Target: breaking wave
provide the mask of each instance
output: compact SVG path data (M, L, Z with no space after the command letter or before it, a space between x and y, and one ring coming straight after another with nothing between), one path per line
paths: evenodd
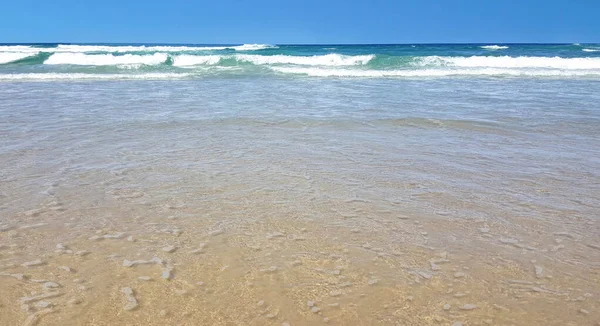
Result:
M487 45L485 46L481 46L480 48L488 50L501 50L510 48L508 46L492 45Z
M123 55L101 54L91 55L80 53L56 53L49 57L43 64L54 65L64 64L75 65L102 66L113 65L133 65L137 64L144 65L158 65L166 62L168 58L167 54L162 53L158 53L150 55L137 55L127 54Z
M481 67L502 68L544 68L567 69L600 69L600 58L572 58L550 57L529 57L489 56L455 57L431 56L419 57L414 61L414 66L424 66L422 67L432 66L470 67L471 68Z
M4 64L11 63L30 57L34 56L38 53L36 52L32 53L22 52L9 52L1 53L0 51L0 64Z
M593 52L600 52L600 48L593 44L589 44L563 56L565 49L558 49L555 56L535 56L537 48L522 56L507 56L500 52L491 52L486 55L473 55L473 45L455 47L461 50L442 51L437 48L413 50L407 46L401 46L396 53L386 46L283 46L275 50L274 46L263 44L248 44L231 46L93 45L46 44L42 45L0 45L0 80L85 79L156 79L203 78L208 76L275 75L299 75L321 77L432 77L455 76L512 76L565 77L578 76L600 78L600 56ZM502 45L484 45L479 47L489 50L501 50L509 47ZM245 52L272 49L264 52ZM511 46L522 52L517 45Z
M186 67L202 65L214 65L218 64L224 60L230 60L236 63L248 63L256 65L269 65L286 64L316 66L342 66L365 65L375 57L375 55L369 55L349 56L337 54L318 55L314 56L262 55L249 55L245 54L227 55L178 55L170 56L165 53L157 53L150 55L139 55L127 54L123 55L103 54L65 53L55 53L42 63L56 66L57 64L72 65L104 66L109 65L130 65L134 64L149 65L167 64L167 59L172 58L172 65L178 67Z
M299 56L277 55L270 56L252 55L236 55L235 58L239 61L248 62L259 65L282 64L307 65L326 66L341 66L364 65L376 57L373 55L363 55L351 56L336 54L326 54L328 55L304 56Z
M222 57L217 55L208 55L204 56L192 55L181 55L173 57L173 66L182 67L191 67L199 65L213 65L218 64Z
M142 45L138 46L126 45L76 45L60 44L55 47L40 47L21 45L10 45L0 46L0 52L30 52L28 53L47 52L62 53L66 52L73 53L96 53L101 52L116 53L139 52L182 52L205 51L233 50L238 51L252 51L278 48L274 45L264 44L249 44L225 46L150 46Z

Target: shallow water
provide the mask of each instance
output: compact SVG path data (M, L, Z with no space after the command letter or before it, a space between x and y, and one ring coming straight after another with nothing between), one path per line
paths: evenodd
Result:
M600 109L599 80L572 80L456 78L408 80L376 79L260 78L255 77L172 81L2 82L0 90L0 324L79 325L307 325L499 325L597 325L600 320ZM132 266L125 260L149 262ZM41 265L21 266L40 259ZM49 293L49 298L28 298Z

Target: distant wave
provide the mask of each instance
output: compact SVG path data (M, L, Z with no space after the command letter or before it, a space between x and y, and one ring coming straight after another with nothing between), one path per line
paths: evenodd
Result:
M600 69L600 58L572 58L550 57L528 57L524 56L520 57L498 56L500 57L491 56L451 57L436 56L419 57L414 61L413 65L425 67L431 66L436 67L444 66L474 68L542 68L565 69L569 70L578 69Z
M97 54L75 53L60 53L46 54L16 52L12 53L0 53L0 64L5 64L28 58L31 64L60 65L111 66L125 66L132 68L144 66L167 65L189 68L204 66L231 66L246 65L277 66L305 66L336 67L359 66L376 70L406 68L411 69L444 68L459 68L548 69L579 70L600 69L600 57L563 58L559 57L537 57L523 56L519 57L501 56L472 56L468 57L450 56L398 57L367 55L351 55L334 54L306 56L241 54L203 55L159 53L147 54Z
M273 48L277 48L277 46L266 44L247 44L232 46L141 46L117 45L113 46L95 45L67 45L59 44L58 46L43 48L31 46L20 45L0 46L0 52L52 52L61 53L65 52L76 53L88 53L101 52L116 53L139 52L180 52L203 51L235 50L238 51L253 51Z
M20 45L2 45L4 46L0 46L0 52L13 52L30 53L34 52L35 53L39 52L41 49L30 46Z
M172 57L165 53L159 53L144 55L124 54L126 55L100 54L68 53L54 53L43 63L50 65L64 64L73 65L105 66L108 65L159 65L167 62L167 59L172 58L172 65L178 67L186 67L202 65L215 65L224 60L232 60L238 63L249 63L257 65L287 64L317 66L342 66L365 65L375 57L374 55L367 55L349 56L337 54L318 55L314 56L262 55L237 54L233 55L174 55Z
M277 46L265 44L244 44L240 46L235 46L231 48L238 51L249 51L260 50L270 48L278 48Z
M219 63L223 60L233 60L239 63L250 63L256 65L290 64L297 65L322 66L343 66L364 65L374 59L376 55L363 55L351 56L335 54L308 56L269 55L259 55L237 54L235 55L208 55L204 56L190 55L179 55L173 57L173 66L186 67L201 65L214 65Z
M244 61L259 65L278 64L312 65L323 66L341 66L364 65L373 59L376 55L362 55L352 56L337 54L329 54L325 55L305 56L271 55L273 56L252 55L236 55L235 58L239 61Z
M134 55L130 54L122 55L103 54L91 55L80 53L55 53L46 60L43 64L54 65L62 64L77 65L104 66L111 65L130 65L134 64L147 65L156 65L164 63L168 58L167 54L161 53L157 53L150 55Z
M202 78L214 76L227 76L248 75L267 76L275 74L327 77L433 77L456 76L560 76L587 76L600 77L600 58L592 54L585 54L578 49L574 50L576 54L563 57L515 56L497 55L503 52L471 56L446 56L442 55L412 56L402 51L394 55L375 47L357 51L352 47L348 49L339 46L339 52L325 54L320 46L316 52L312 48L296 50L284 48L276 51L258 52L244 52L269 46L262 44L248 44L234 47L114 46L79 45L35 46L11 45L0 46L0 71L2 80L81 79L103 79ZM586 52L596 52L600 50L597 46L590 44L580 49ZM201 52L197 48L226 49ZM469 54L472 49L464 52Z
M481 46L480 48L488 50L501 50L510 48L508 46L492 45L487 45L485 46Z

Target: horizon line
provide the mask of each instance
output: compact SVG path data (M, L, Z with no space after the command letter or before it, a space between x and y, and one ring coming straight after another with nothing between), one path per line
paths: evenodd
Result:
M495 42L423 42L401 43L174 43L168 42L164 43L158 42L5 42L7 43L0 42L0 45L49 45L53 44L60 45L190 45L213 46L229 46L236 45L259 44L265 45L288 46L336 46L369 45L373 46L410 45L487 45L491 44L498 45L564 45L587 44L600 44L600 42L552 42L548 43L544 42Z

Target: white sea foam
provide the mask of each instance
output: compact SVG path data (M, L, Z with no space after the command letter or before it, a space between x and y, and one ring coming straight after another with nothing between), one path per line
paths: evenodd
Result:
M600 49L593 49L585 48L583 49L582 50L582 51L587 52L600 52Z
M132 63L130 64L121 64L117 65L118 68L123 69L135 70L139 69L145 65L138 63Z
M22 73L18 74L0 74L0 81L35 81L58 80L145 80L184 79L192 76L192 74L184 73L155 73L133 74L97 74L75 73Z
M479 68L544 68L574 70L600 69L600 58L571 58L549 57L518 57L500 56L496 57L492 56L453 57L432 56L416 58L413 64L417 66L428 67L456 67Z
M519 76L542 77L568 77L585 76L596 77L600 76L600 70L589 71L569 70L558 70L530 69L526 70L512 69L485 68L469 69L429 69L407 70L370 70L348 69L330 68L308 67L271 67L271 69L280 73L289 74L298 74L319 77L369 77L373 78L380 77L428 77L473 76Z
M360 55L354 56L335 54L329 54L325 55L305 56L271 55L273 56L252 55L235 55L236 60L248 62L258 65L285 64L320 66L342 66L365 65L375 57L375 55Z
M173 57L173 66L182 67L188 67L200 65L214 65L218 63L223 57L218 55L208 55L204 56L194 55L181 55Z
M59 53L68 52L74 53L95 52L111 52L115 53L136 52L172 52L195 51L209 49L213 48L203 47L201 48L185 46L109 46L87 45L59 45L55 48L51 48L45 49L51 52L55 52Z
M344 66L365 65L375 57L374 55L366 55L350 56L337 54L333 54L309 56L268 55L235 54L237 55L179 55L173 57L173 66L185 67L205 65L214 65L225 59L233 59L239 62L244 62L251 63L255 65L275 65L288 64L314 66Z
M510 48L508 46L492 45L487 45L485 46L481 46L480 48L488 50L501 50Z
M179 52L202 51L210 51L231 49L239 51L252 51L270 48L275 48L276 46L265 44L242 44L244 45L232 46L108 46L86 45L58 45L56 52Z
M29 53L31 52L0 52L0 64L4 64L9 63L29 57L37 54L37 52Z
M5 46L0 46L0 52L20 52L27 53L36 52L34 53L40 52L41 49L37 48L34 48L30 46L20 45L3 45Z
M182 67L186 67L208 65L215 65L224 59L233 59L239 62L246 62L258 65L277 65L286 64L316 66L346 66L365 65L375 57L374 55L361 55L353 56L337 54L317 55L313 56L263 55L240 54L226 55L192 55L182 54L180 55L171 55L173 62L173 66ZM143 55L126 54L122 55L104 54L66 53L53 53L43 64L55 64L86 65L95 66L118 65L157 65L166 62L169 56L167 53L159 53Z
M278 48L277 46L265 44L242 44L244 45L230 47L233 49L239 51L252 51L265 49L270 48Z
M153 46L107 45L71 45L61 44L56 47L44 48L40 48L29 46L20 45L0 46L0 52L23 52L36 53L40 52L61 53L86 53L105 52L116 53L139 52L182 52L205 51L233 50L240 51L253 51L271 48L277 48L277 46L265 44L248 44L228 46Z
M75 65L106 66L109 65L132 65L136 64L147 65L157 65L165 62L168 58L167 54L161 53L157 53L150 55L135 55L129 54L123 55L101 54L68 53L67 53L55 53L48 58L44 63L50 65L64 64Z

